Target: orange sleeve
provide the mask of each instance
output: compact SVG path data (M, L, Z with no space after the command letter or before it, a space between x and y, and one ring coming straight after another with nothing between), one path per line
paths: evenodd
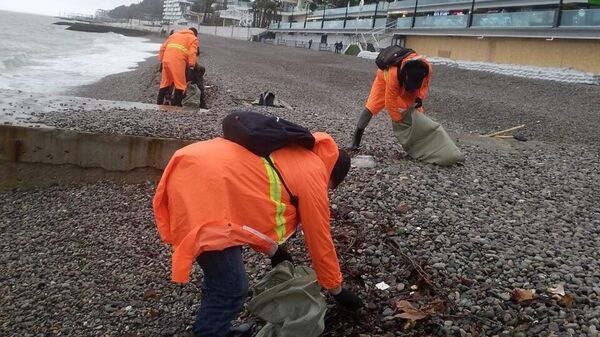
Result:
M171 38L167 38L163 43L160 48L159 55L159 59L162 64L162 62L164 57L164 53L167 45L170 39Z
M194 67L196 63L198 44L198 38L194 37L188 49L189 53L188 58L188 66L190 67Z
M153 207L156 225L161 239L164 243L173 244L173 238L171 237L170 214L168 204L167 183L173 167L177 165L178 159L176 155L173 156L164 170L156 190L153 200Z
M333 289L341 285L342 281L341 271L332 238L330 228L330 216L326 177L324 175L319 182L312 182L308 178L303 184L302 190L299 194L299 213L305 240L319 284L326 289Z
M374 80L371 89L366 105L366 107L374 117L385 107L386 84L382 70L378 69Z

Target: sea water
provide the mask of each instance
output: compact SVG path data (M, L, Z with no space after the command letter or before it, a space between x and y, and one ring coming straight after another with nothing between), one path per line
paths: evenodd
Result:
M156 43L150 43L147 38L129 37L113 33L91 33L66 30L68 26L54 25L59 19L46 16L0 11L0 89L9 89L47 93L62 93L73 87L91 83L107 75L126 71L134 68L138 63L158 53L160 45Z

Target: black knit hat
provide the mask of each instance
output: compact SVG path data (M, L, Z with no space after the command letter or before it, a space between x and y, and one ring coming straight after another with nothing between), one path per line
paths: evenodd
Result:
M398 74L399 80L402 86L408 91L412 91L420 89L423 81L427 76L429 72L429 69L426 63L420 60L410 60L405 63L402 68Z
M198 32L196 28L193 27L188 29L191 30L194 34L196 37L198 34Z
M332 170L330 179L331 183L331 188L334 189L343 181L347 174L350 168L351 164L351 160L349 154L340 148L338 158Z

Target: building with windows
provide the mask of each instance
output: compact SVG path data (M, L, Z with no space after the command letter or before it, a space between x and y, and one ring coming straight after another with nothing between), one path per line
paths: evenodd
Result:
M310 39L316 44L313 48L327 49L333 43L340 41L345 45L354 44L362 49L373 50L395 44L406 45L424 54L455 59L544 66L565 67L600 73L600 1L596 0L401 0L392 2L381 2L359 6L350 6L339 8L323 8L312 11L305 9L282 12L280 22L272 23L268 30L275 32L279 45L281 40L303 45Z
M173 26L180 25L184 26L188 24L188 21L186 17L189 13L190 10L193 3L189 1L179 0L164 0L163 7L163 25L169 26Z

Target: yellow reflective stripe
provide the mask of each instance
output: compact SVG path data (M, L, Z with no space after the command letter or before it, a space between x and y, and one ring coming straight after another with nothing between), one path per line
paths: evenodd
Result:
M275 231L277 235L277 242L280 243L284 241L285 232L286 230L285 225L286 221L284 215L286 205L282 202L281 198L282 194L281 183L279 178L277 174L273 168L265 158L261 158L263 159L263 163L266 169L269 180L270 189L270 198L275 205L276 212L275 217ZM274 163L272 157L270 157L272 162Z
M180 50L184 52L186 55L190 53L189 52L188 49L184 46L180 44L174 43L169 43L168 45L167 43L167 48L175 48Z
M386 82L388 81L389 73L388 69L385 69L384 72L384 78Z

